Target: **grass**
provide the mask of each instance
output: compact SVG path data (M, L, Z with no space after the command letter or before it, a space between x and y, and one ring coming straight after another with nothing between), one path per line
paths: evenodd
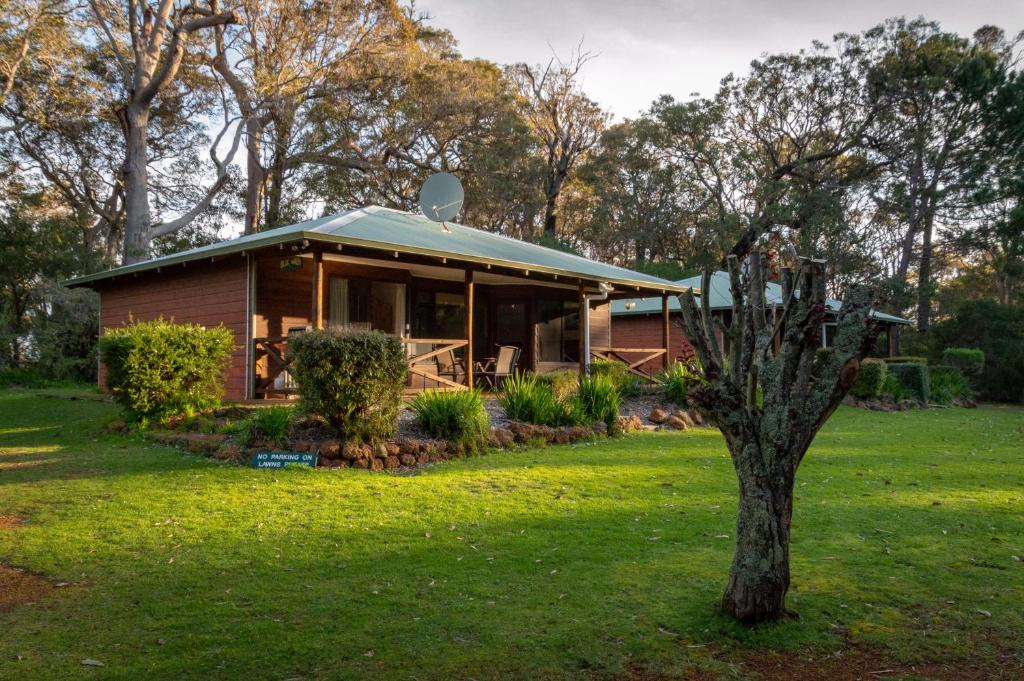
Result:
M72 584L39 603L0 614L0 678L224 679L613 678L636 672L672 675L695 669L732 679L736 657L767 649L836 651L851 642L906 661L985 656L1024 647L1024 565L1012 556L1024 557L1024 411L1008 408L885 413L840 409L820 435L799 472L792 547L794 583L789 602L802 618L751 631L735 626L715 609L731 559L736 487L721 437L710 430L640 435L585 445L493 454L435 466L406 476L333 469L255 470L216 462L101 430L116 412L101 401L48 398L29 391L0 391L0 513L21 516L24 525L0 531L0 560ZM84 658L102 661L103 668L82 667Z

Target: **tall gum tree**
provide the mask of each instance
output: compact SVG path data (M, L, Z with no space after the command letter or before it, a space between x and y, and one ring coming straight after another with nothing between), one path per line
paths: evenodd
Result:
M229 177L229 165L238 146L241 126L237 126L233 146L222 161L211 148L211 156L216 168L216 178L198 202L176 219L156 225L152 224L149 193L149 135L150 115L155 99L177 76L186 54L186 47L193 35L214 27L238 21L233 12L216 12L192 2L136 0L90 0L89 4L99 37L113 54L121 80L124 97L115 109L124 139L124 163L121 171L124 196L124 263L147 259L151 241L156 237L174 233L187 225L208 208ZM227 131L226 125L215 142L220 140Z

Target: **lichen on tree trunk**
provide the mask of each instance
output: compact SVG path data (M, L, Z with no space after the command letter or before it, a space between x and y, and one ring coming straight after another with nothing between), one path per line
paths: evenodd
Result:
M824 359L818 356L826 307L823 263L801 258L795 269L782 269L782 302L769 318L765 290L766 256L759 253L748 257L744 273L738 256L728 257L733 306L730 324L720 326L729 348L725 354L714 334L714 321L706 296L699 308L692 291L681 296L684 325L701 361L704 383L691 391L690 402L724 434L738 478L740 496L734 559L721 605L739 621L751 624L774 620L787 614L785 601L790 583L789 550L794 488L797 469L819 429L834 411L855 380L857 369L878 333L870 318L872 296L868 288L852 287L838 314L837 331L830 353ZM710 273L704 273L702 290L710 290ZM772 354L778 337L778 351Z

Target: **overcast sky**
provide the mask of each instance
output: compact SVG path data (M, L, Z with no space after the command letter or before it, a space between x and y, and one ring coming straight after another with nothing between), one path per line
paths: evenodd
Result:
M634 0L421 0L415 7L430 14L432 24L453 31L463 56L484 58L501 63L524 61L532 63L546 62L553 52L567 57L582 39L584 48L600 55L586 68L584 87L589 94L618 118L634 117L661 93L683 98L693 92L712 94L722 76L730 72L742 73L751 60L766 52L796 51L816 39L827 41L836 32L858 32L895 15L920 16L939 21L945 29L968 35L983 24L997 24L1011 36L1024 28L1024 2L1017 0Z

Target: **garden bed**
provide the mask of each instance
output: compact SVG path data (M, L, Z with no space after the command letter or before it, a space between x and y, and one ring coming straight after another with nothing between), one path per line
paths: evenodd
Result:
M348 467L378 471L423 466L465 456L470 453L461 443L430 437L416 422L412 410L404 409L399 413L396 435L376 443L348 442L338 438L323 422L313 419L300 419L290 428L285 441L264 441L242 445L230 434L231 425L247 418L265 406L232 405L196 417L173 420L163 427L151 426L144 435L154 441L218 459L239 463L249 462L256 452L281 451L318 454L318 466L332 468ZM609 436L606 423L558 427L531 424L509 419L496 399L485 400L485 407L490 423L486 450L497 450L536 446L571 444ZM667 406L655 395L644 395L623 401L618 427L624 434L641 430L684 429L704 424L699 415ZM108 428L116 431L128 427L121 421L115 421Z

